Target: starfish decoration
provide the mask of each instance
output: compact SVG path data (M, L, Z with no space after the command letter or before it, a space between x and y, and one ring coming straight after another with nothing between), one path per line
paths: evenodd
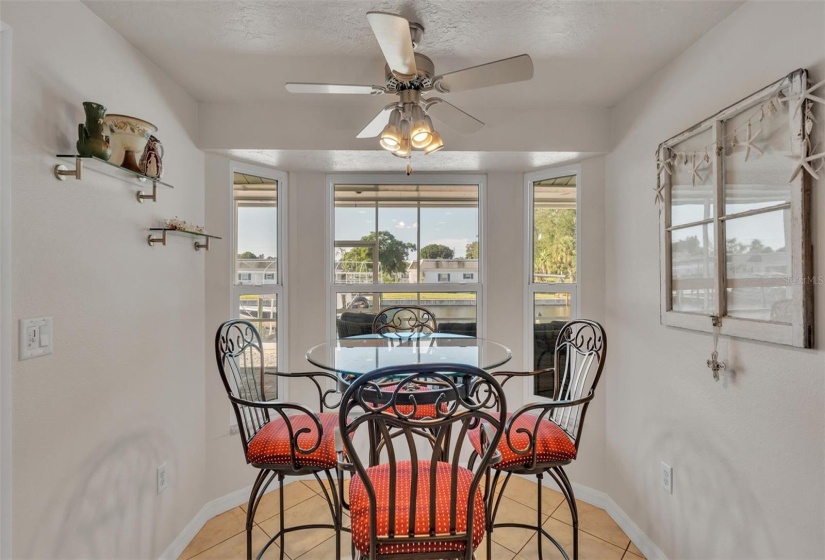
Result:
M796 165L790 177L789 182L792 182L803 169L809 173L814 179L819 179L817 172L822 168L823 164L822 162L815 169L811 164L814 162L825 159L825 152L822 152L808 156L808 143L807 141L803 144L802 153L798 156L794 155L788 156L796 160Z
M655 203L661 205L664 201L664 192L665 183L658 182L656 187L652 188L655 192Z
M698 178L700 185L704 181L698 170L704 165L703 159L699 158L697 162L696 154L693 154L692 161L693 165L692 170L692 185L696 187L696 182Z
M662 148L658 147L655 154L657 167L656 181L656 185L653 189L655 193L655 204L662 204L664 201L664 196L663 194L665 183L662 179L661 175L663 170L672 175L672 171L669 167L671 163L671 158L660 159Z
M742 144L745 148L745 161L747 161L751 150L758 152L761 156L764 153L762 149L753 144L757 137L761 134L762 130L761 128L754 134L752 134L752 130L750 120L747 124L747 137Z
M796 101L794 108L793 116L796 116L806 100L808 100L825 105L825 99L817 96L812 95L812 92L825 85L825 80L822 80L808 89L793 97Z
M663 160L657 158L657 176L661 175L664 170L668 175L672 175L672 168L671 170L672 162L672 158L668 158Z

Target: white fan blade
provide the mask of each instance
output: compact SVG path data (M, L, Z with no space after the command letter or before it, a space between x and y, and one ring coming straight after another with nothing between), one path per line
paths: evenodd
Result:
M477 132L484 127L484 123L475 118L451 104L443 100L439 100L427 108L427 113L453 128L460 133L465 135Z
M383 89L376 86L362 85L334 84L310 83L286 83L286 89L288 92L306 94L304 93L319 94L380 94L385 93Z
M368 12L367 17L389 67L399 80L406 81L412 80L417 74L409 23L405 18L392 14L380 12Z
M433 80L437 83L436 89L445 92L456 92L528 80L533 77L533 64L529 55L525 54L484 64L445 74Z
M390 114L394 107L390 106L389 108L385 108L365 127L358 133L357 138L370 138L378 136L389 121Z

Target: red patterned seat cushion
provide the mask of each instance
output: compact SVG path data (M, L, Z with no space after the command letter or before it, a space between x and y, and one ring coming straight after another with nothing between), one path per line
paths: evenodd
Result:
M520 450L529 448L530 439L528 433L519 433L519 429L527 430L531 435L535 428L537 416L522 413L513 423L510 428L510 444L506 434L502 434L498 449L502 456L502 461L491 467L503 470L528 464L532 461L532 448L525 454L517 454L510 445ZM551 463L567 461L575 459L577 451L573 443L566 433L556 423L542 418L538 428L538 433L535 439L537 448L537 463ZM470 431L468 436L471 443L477 453L481 454L481 446L479 428ZM507 417L508 421L512 415L508 413Z
M278 415L261 428L248 444L247 460L254 464L290 464L292 444L287 425L284 419ZM296 462L299 467L312 466L333 470L337 465L337 457L335 452L334 431L338 424L338 413L321 413L316 415L322 426L321 443L315 451L305 454L295 450ZM305 414L289 415L293 435L303 428L309 428L308 432L301 433L298 437L298 447L305 449L313 447L318 440L317 426L312 417Z
M389 464L382 464L368 469L367 474L375 490L378 536L385 537L389 535L389 508L395 506L395 536L406 536L409 532L410 499L412 468L410 461L396 462L396 497L394 505L389 503L390 472ZM456 531L460 533L466 531L469 490L474 474L469 470L459 467L456 481L452 480L451 464L439 461L436 468L436 533L448 535L450 530L450 488L456 488ZM370 501L364 484L360 477L353 476L350 487L350 508L352 536L355 547L363 554L369 554L370 536ZM430 489L430 461L418 461L418 483L415 501L415 533L419 536L429 535ZM379 543L376 551L380 554L420 553L465 550L464 542ZM485 511L480 487L475 494L472 531L472 546L474 551L483 538Z

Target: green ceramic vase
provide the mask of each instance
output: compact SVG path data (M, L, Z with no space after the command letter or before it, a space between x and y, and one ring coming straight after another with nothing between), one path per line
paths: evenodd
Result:
M79 155L87 157L93 156L105 160L110 158L112 151L110 145L109 138L104 131L104 123L103 119L106 113L106 107L97 103L91 102L84 102L83 104L86 117L86 123L79 123L78 132L77 150Z

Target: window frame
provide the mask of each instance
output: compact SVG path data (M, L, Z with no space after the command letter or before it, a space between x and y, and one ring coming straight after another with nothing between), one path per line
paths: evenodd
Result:
M288 173L274 169L238 161L230 160L229 175L230 226L229 230L231 254L229 269L230 283L230 317L239 319L239 304L241 295L254 295L275 294L277 298L277 367L279 371L288 371L289 357L287 336L288 314L287 296L288 292L288 244L287 240L288 228L287 220L288 214ZM277 181L277 271L277 282L273 284L237 284L238 279L236 270L237 254L237 231L238 219L234 193L234 173L243 173ZM276 401L289 401L288 384L282 377L278 377Z
M325 276L328 286L327 307L327 339L336 338L336 308L334 304L337 293L369 292L373 293L426 292L475 292L477 337L484 338L486 331L486 236L485 238L487 176L474 174L437 174L421 173L414 176L400 176L396 174L368 173L364 174L327 174L326 205L328 218L325 225L326 248L325 253ZM456 186L476 185L478 189L478 216L479 270L476 282L448 283L387 283L353 284L335 283L334 272L335 237L335 184L396 185L433 185Z
M716 313L709 315L672 310L672 268L670 240L674 229L681 229L690 224L671 225L671 181L669 173L660 173L662 202L659 209L660 291L660 321L661 325L712 333L716 322L722 335L811 349L814 344L812 284L813 262L811 239L811 192L809 175L803 170L790 184L791 202L764 209L727 214L725 208L725 150L713 150L714 176L713 188L714 212L711 223L716 244L715 273L712 281L716 291ZM790 277L798 280L791 283L794 321L790 324L727 316L727 298L727 251L718 250L726 243L725 223L729 220L786 208L791 213L791 238L789 242L791 265ZM725 136L725 122L767 101L777 94L777 81L662 143L657 150L657 160L668 158L673 147L696 135L711 130L713 144ZM807 88L807 71L799 70L790 75L790 88L795 93ZM790 131L799 130L804 126L804 111L800 111L795 118L791 110L788 115ZM799 153L799 140L795 134L788 134L793 139L792 152Z
M524 233L524 278L526 287L523 305L524 321L524 345L523 354L525 362L523 366L526 371L532 370L534 361L534 298L537 293L570 293L570 320L578 318L579 304L579 287L582 276L581 241L581 164L571 164L547 168L524 174L524 211L525 221ZM533 232L534 222L534 183L551 179L576 175L576 282L555 284L534 282L534 262ZM524 402L549 402L551 399L537 395L533 392L534 381L532 376L523 379L523 388Z

